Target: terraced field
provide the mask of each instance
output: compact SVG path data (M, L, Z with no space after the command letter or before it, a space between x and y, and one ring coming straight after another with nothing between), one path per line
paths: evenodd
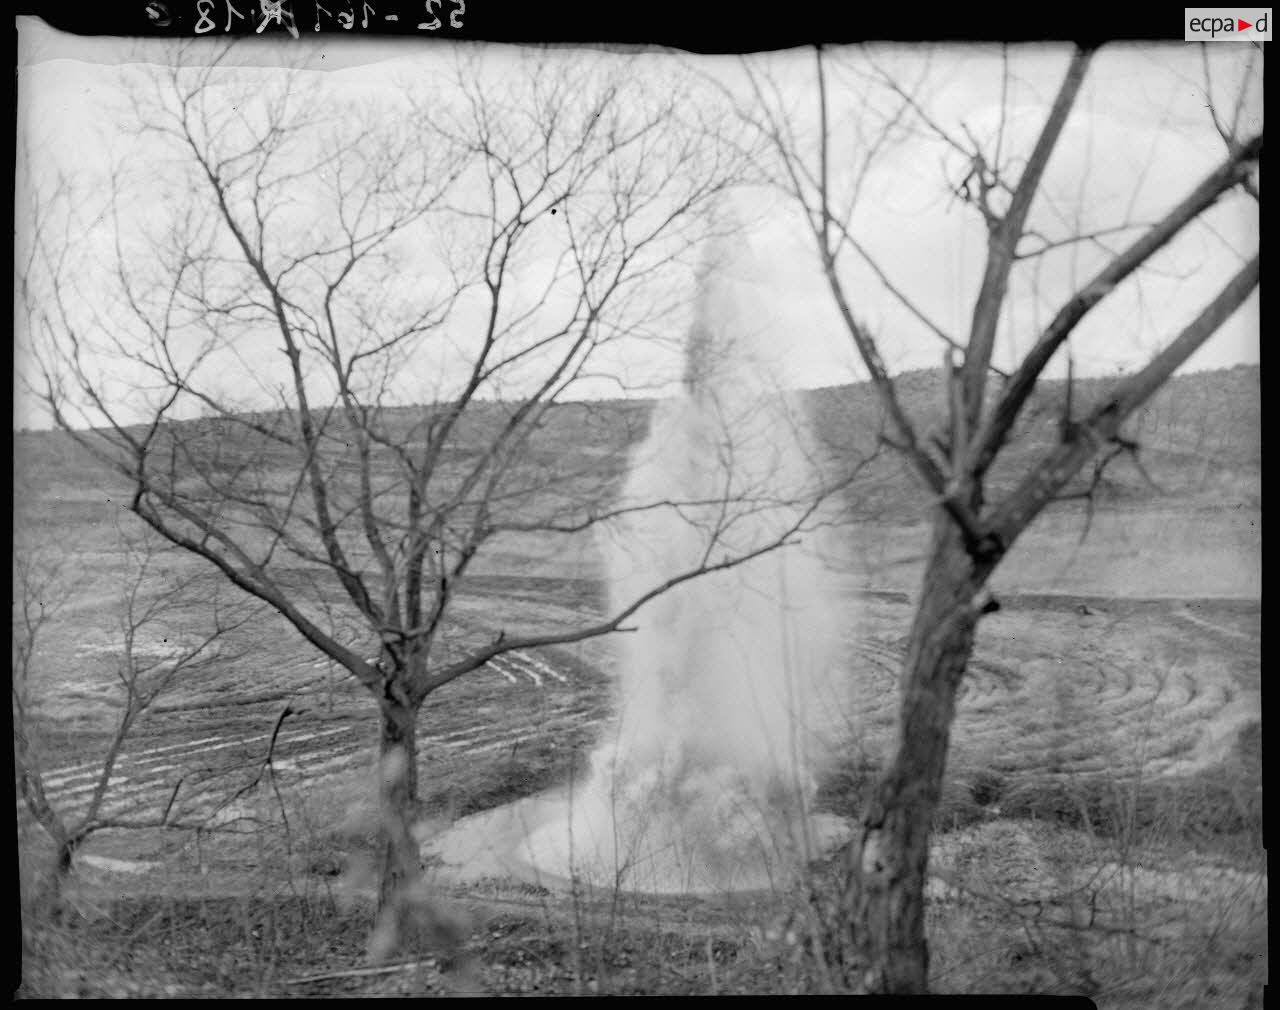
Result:
M1177 782L1236 761L1252 769L1260 709L1260 610L1256 600L1134 600L1025 595L1004 598L1002 611L987 620L960 701L950 765L954 791L993 811L1024 808L1054 791L1122 781ZM252 832L262 792L269 784L284 794L323 796L333 783L350 783L374 769L377 713L365 692L323 659L302 653L285 629L268 636L256 628L257 650L207 682L191 684L159 704L123 749L111 781L106 812L113 817L154 817L172 803L171 822ZM597 738L609 716L608 642L511 654L442 690L426 706L419 730L423 795L447 798L449 778L537 751L536 763L561 772ZM858 594L850 588L849 666L854 682L848 706L846 753L882 758L893 736L898 672L910 610L903 593ZM109 697L108 665L86 662L95 645L80 643L79 681L64 694L46 736L48 797L70 813L90 802L105 741L102 718L75 717L77 705ZM492 578L481 582L467 607L518 615L530 609L567 620L592 609L598 587L573 579ZM142 840L127 834L113 844L104 834L101 851L117 854ZM1238 780L1247 791L1257 787L1251 773Z
M1265 977L1266 876L1260 848L1260 602L1251 599L1132 599L1005 594L1001 610L985 621L959 704L940 828L933 838L928 916L936 982L942 991L1106 992L1098 1006L1246 1005ZM168 992L241 992L246 964L266 965L254 991L306 992L313 981L382 985L364 950L372 920L357 913L374 893L376 710L364 690L300 647L288 631L269 622L248 631L254 650L165 699L129 739L108 791L109 814L153 818L173 800L172 820L203 830L102 831L81 850L72 894L87 916L72 940L89 952L85 977L134 981L130 958L152 957ZM420 721L420 790L432 834L458 819L561 784L578 769L611 718L609 642L504 656L430 698ZM456 912L479 975L443 980L438 963L385 977L397 993L542 991L552 972L574 971L575 913L585 914L592 957L623 956L644 964L658 921L688 944L705 934L736 942L745 972L777 970L756 944L771 922L726 896L626 895L576 899L484 875L439 895L440 908ZM911 606L902 592L861 592L850 583L845 590L850 697L843 760L821 784L822 805L834 814L852 814L868 777L849 772L881 760L893 737L897 678ZM60 679L41 713L49 799L65 811L88 803L113 709L109 637L54 637L42 663ZM571 620L598 609L598 586L576 579L494 577L480 582L459 612L464 621ZM72 970L57 967L48 991L97 991ZM665 991L674 982L628 983L619 991ZM28 831L28 853L41 851L39 832ZM77 963L61 947L50 965ZM280 939L275 922L304 935ZM705 964L704 937L693 960ZM263 955L267 936L281 948Z
M261 768L270 749L270 766L280 783L315 785L328 776L371 761L372 720L352 717L353 702L362 700L345 687L330 692L331 674L295 683L291 691L241 696L226 694L217 702L188 702L156 706L151 732L138 736L123 752L112 775L107 815L132 818L162 810L176 789L172 820L222 826L235 819L240 808L226 800ZM441 751L462 757L512 749L541 733L554 733L593 715L594 708L571 683L571 664L559 657L519 652L494 660L475 675L480 697L495 696L496 705L477 707L477 715L492 716L491 709L511 711L511 719L476 722L451 730L428 734L420 741L427 754ZM61 764L44 779L49 799L73 815L88 804L97 781L101 760L89 759ZM546 693L534 706L510 700L528 693L523 687ZM286 697L291 711L273 735L273 723ZM329 666L326 660L309 663L311 670ZM346 711L333 711L338 695Z
M269 619L236 633L246 641L228 641L226 651L239 656L198 679L191 678L159 700L127 740L115 764L102 813L112 819L157 819L169 807L169 823L231 834L250 834L259 828L262 796L271 788L288 798L318 797L354 781L373 789L377 733L377 711L367 692L323 657L300 647L288 629ZM507 760L532 743L583 738L605 717L607 692L603 675L576 650L519 651L499 657L430 700L420 724L419 751L425 785L439 785L441 768L467 768L495 759ZM48 798L65 815L74 816L90 804L115 716L119 687L114 681L115 644L109 633L82 634L77 642L56 633L38 660L45 671L36 727ZM84 849L90 864L95 854L155 853L183 832L106 832ZM530 587L521 583L505 603L514 608ZM502 593L488 592L486 605L502 605Z
M1016 777L1069 779L1092 775L1176 776L1205 770L1224 759L1260 716L1260 605L1254 600L1131 599L1041 595L1003 597L1002 610L983 624L978 647L962 688L954 732L954 765L981 765ZM851 642L858 685L855 715L860 737L873 746L885 744L892 729L895 706L894 686L905 642L893 633L905 625L905 608L888 599L868 602L859 639Z

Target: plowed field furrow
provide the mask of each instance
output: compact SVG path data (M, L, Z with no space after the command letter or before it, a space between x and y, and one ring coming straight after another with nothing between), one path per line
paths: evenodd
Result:
M559 725L581 725L580 721L566 719L561 722L549 724L543 722L522 724L504 727L499 730L488 730L481 732L475 732L465 736L457 735L445 740L433 740L428 742L465 754L482 753L501 745L503 741L514 735L519 735L523 740L532 735L549 732Z
M366 718L316 718L308 698L325 699L341 712L331 677L304 677L287 690L222 693L172 702L152 712L166 732L137 737L115 762L103 814L114 817L159 815L180 782L172 818L187 821L210 817L261 770L272 735L264 727L273 725L283 701L293 705L295 715L281 724L271 755L273 771L279 776L317 777L346 770L374 756L376 736ZM419 740L424 752L437 745L459 755L481 754L511 747L544 734L557 734L601 721L600 703L581 696L573 681L584 674L575 663L558 664L547 655L520 651L496 658L488 666L503 682L464 709L466 715L455 728L440 733L425 732ZM86 809L101 774L101 760L83 759L53 769L44 777L48 798L71 815ZM324 659L291 664L303 675L328 664ZM348 688L340 694L364 702L362 692ZM221 820L248 815L243 811L222 811ZM512 705L511 694L528 695L528 700ZM451 709L443 717L455 723L457 712Z
M1182 620L1194 626L1198 629L1255 648L1259 642L1257 631L1243 629L1211 620L1189 610L1185 609L1178 612L1177 616Z
M1086 613L1058 599L1038 610L1030 598L991 619L992 634L983 638L962 684L952 736L956 772L989 769L1021 784L1176 775L1209 767L1229 752L1260 707L1259 620L1247 606L1201 604L1193 614L1179 600L1126 604L1100 614L1097 600ZM278 783L293 786L372 765L377 753L376 715L365 691L325 660L295 655L283 640L253 661L225 671L225 681L157 706L119 757L107 794L107 810L123 817L158 816L181 780L173 813L189 820L212 817L228 822L251 815L266 794L259 791L228 807L226 802L258 775L284 703L294 711L281 725L271 758ZM605 674L573 650L542 649L501 655L425 708L419 737L422 760L496 756L528 742L601 733L611 717ZM850 641L847 662L854 693L849 732L870 750L892 744L898 720L898 682L906 644L900 633L910 615L903 603L879 601L861 639ZM96 786L107 739L99 726L94 736L63 730L63 762L46 773L45 786L51 802L70 813L85 808Z

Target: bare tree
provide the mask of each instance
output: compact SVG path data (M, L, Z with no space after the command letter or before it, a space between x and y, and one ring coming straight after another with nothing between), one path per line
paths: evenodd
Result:
M411 823L418 790L418 714L431 694L507 651L575 642L621 629L643 604L678 584L781 547L816 514L822 495L805 488L807 505L763 542L734 543L735 514L751 502L612 502L629 431L591 431L594 452L578 452L596 413L570 401L577 392L645 381L620 365L627 342L663 343L685 306L691 253L715 229L714 201L740 174L745 152L718 132L730 120L689 99L690 82L673 73L656 88L629 73L626 59L525 52L499 75L483 72L469 54L427 94L407 89L398 108L351 104L315 111L287 81L237 91L223 86L218 65L170 70L136 101L139 156L112 176L105 208L112 253L108 295L86 300L73 280L65 188L39 194L22 281L39 391L57 423L113 466L130 489L129 507L164 538L212 564L232 584L276 608L304 638L366 687L380 708L385 843L380 896L388 907L420 869ZM512 535L572 543L622 510L659 509L715 518L698 563L663 575L621 607L570 626L507 628L499 618L459 617L456 604L477 559Z
M62 697L47 683L51 672L39 658L42 640L49 634L60 610L76 598L75 582L67 567L67 557L52 549L19 551L14 559L14 611L12 704L14 717L15 757L19 794L28 812L55 845L52 885L58 894L78 850L93 834L110 829L166 828L178 825L172 815L180 779L163 809L153 815L133 816L109 808L117 765L126 743L157 700L180 684L234 658L224 647L227 634L249 619L242 607L227 604L203 585L193 594L192 583L164 570L162 542L153 536L123 538L123 592L117 615L117 629L111 640L119 699L111 730L94 767L87 803L51 801L46 785L48 751L40 743L40 711L57 707Z
M838 912L841 948L858 952L846 969L846 983L858 990L893 993L923 992L927 987L928 957L924 928L924 896L931 821L940 796L957 696L983 615L999 608L986 585L1021 534L1088 464L1137 447L1122 435L1122 425L1245 301L1259 282L1258 254L1241 255L1239 268L1193 319L1146 362L1084 411L1072 403L1070 376L1056 446L997 486L990 479L1039 380L1089 312L1138 273L1223 197L1240 188L1257 198L1255 175L1263 136L1242 133L1244 93L1226 113L1208 104L1226 150L1217 167L1189 185L1182 199L1151 223L1125 220L1101 229L1074 228L1057 215L1058 238L1032 219L1033 206L1056 210L1043 191L1046 168L1060 146L1094 54L1074 51L1038 135L1026 151L1013 151L1004 106L995 134L980 142L967 127L950 131L929 114L919 81L903 81L881 66L872 50L835 58L819 49L815 55L817 108L800 112L816 123L815 142L787 115L776 80L750 69L754 102L743 114L771 141L781 166L780 180L804 211L832 297L887 417L889 439L932 497L932 538L901 673L898 729L891 757L862 814L860 828L842 854L843 891ZM876 159L908 133L932 137L958 157L969 173L952 189L986 224L986 262L965 340L948 334L875 258L852 224L865 181ZM929 437L905 410L883 353L885 341L855 315L846 266L856 256L893 300L944 345L948 422L945 437ZM1054 249L1087 244L1102 251L1102 264L1029 339L1003 327L1015 270ZM836 72L863 82L865 105L841 134L831 108L831 76ZM997 370L996 336L1023 348L1011 372ZM1115 250L1101 240L1120 237L1128 242ZM1010 82L1006 51L1003 84Z

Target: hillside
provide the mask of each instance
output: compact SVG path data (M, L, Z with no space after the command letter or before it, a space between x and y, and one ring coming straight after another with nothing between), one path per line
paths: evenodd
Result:
M1228 500L1255 504L1260 491L1261 405L1259 370L1253 365L1176 377L1124 426L1124 435L1138 444L1141 468L1125 453L1109 464L1097 489L1097 504L1104 507L1148 503L1213 503ZM1065 393L1065 381L1042 382L1026 406L1010 445L991 472L990 497L995 499L1056 441ZM837 445L849 445L865 451L879 423L879 409L873 388L866 384L818 389L808 394L809 407L824 438ZM901 517L915 508L920 494L914 477L893 460L885 460L851 497L851 507L862 518L884 519ZM895 381L902 401L923 437L946 430L945 392L940 370L905 373ZM1111 379L1076 380L1073 416L1080 419L1114 384Z
M1125 426L1125 435L1140 445L1139 466L1125 453L1110 464L1095 490L1097 507L1257 505L1260 497L1261 425L1260 373L1256 365L1178 376ZM644 435L652 400L616 400L568 403L554 407L523 458L528 466L589 465L594 479L615 482L625 467L625 450ZM38 500L41 513L119 496L125 490L122 481L60 431L23 431L14 435L14 474L18 517ZM881 422L878 402L869 383L821 388L796 394L831 462L840 467L872 451ZM852 519L883 521L910 521L921 517L921 493L915 478L892 452L883 451L852 486L845 500ZM996 497L1054 442L1065 393L1064 382L1044 382L1030 400L1010 446L991 474L991 497ZM924 437L942 432L946 424L941 372L918 371L902 374L896 381L903 404ZM461 464L478 453L514 408L508 403L481 403L461 427L444 459ZM383 420L407 445L421 438L435 411L432 407L387 408ZM1088 379L1076 381L1074 416L1079 417L1110 387L1112 380ZM231 460L249 451L249 445L229 446L212 421L192 421L181 426L203 430L219 440L218 453ZM329 429L335 448L344 442L342 425L334 422ZM288 452L272 447L273 461L292 468Z

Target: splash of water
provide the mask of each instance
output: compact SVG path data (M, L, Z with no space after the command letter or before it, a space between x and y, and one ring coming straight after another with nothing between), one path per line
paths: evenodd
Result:
M593 754L591 779L574 792L567 816L536 831L526 842L533 865L600 885L650 891L713 890L774 884L790 853L808 843L814 772L842 705L837 689L835 632L849 616L836 611L812 530L815 477L806 425L796 402L773 387L777 349L768 345L758 274L747 248L714 248L700 276L696 317L687 339L683 394L656 406L647 438L634 454L622 502L633 507L603 531L612 605L617 609L676 574L761 551L751 560L680 584L639 609L619 645L617 722Z

